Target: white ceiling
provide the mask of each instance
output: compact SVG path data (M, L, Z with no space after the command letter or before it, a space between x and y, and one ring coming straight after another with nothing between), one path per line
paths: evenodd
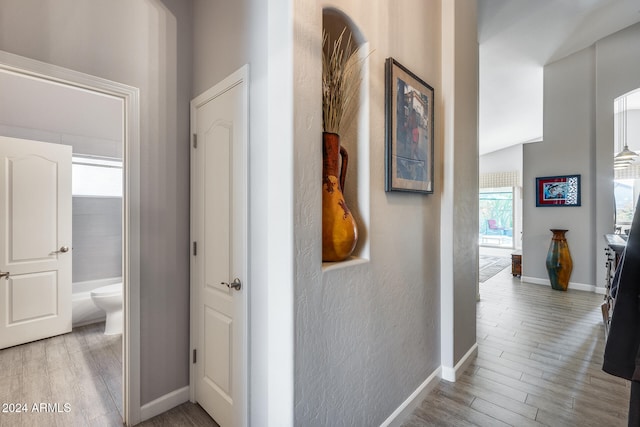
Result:
M481 155L516 144L542 140L542 130L543 66L591 45L600 39L640 21L640 0L478 0L478 35L480 47L480 107L479 142Z

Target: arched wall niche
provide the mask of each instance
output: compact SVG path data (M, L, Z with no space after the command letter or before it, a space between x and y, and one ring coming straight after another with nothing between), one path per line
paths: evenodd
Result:
M347 150L349 157L344 193L345 200L357 223L358 229L358 241L352 255L348 260L338 263L323 263L323 269L333 269L368 261L370 254L369 239L370 211L369 122L369 44L363 33L351 18L341 10L333 7L323 8L323 17L322 26L328 37L327 46L331 46L344 30L343 47L350 37L353 48L359 48L361 82L352 114L347 115L340 135L341 145Z
M323 9L323 29L329 34L331 39L335 40L346 27L345 37L351 37L355 45L361 46L367 42L363 34L355 24L353 20L343 12L338 9L331 7Z

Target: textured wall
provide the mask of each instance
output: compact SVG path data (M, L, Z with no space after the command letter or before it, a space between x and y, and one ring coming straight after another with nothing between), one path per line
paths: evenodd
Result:
M345 1L333 3L318 1L295 5L294 94L295 111L294 166L295 195L294 206L295 237L295 425L316 426L380 425L440 364L440 304L439 289L440 183L432 196L384 192L384 60L390 55L436 88L436 97L440 86L440 3L436 1L409 1L400 8L393 1ZM340 268L322 269L320 238L321 230L321 124L320 83L321 10L322 6L335 6L350 17L369 43L370 138L367 142L370 159L370 223L368 231L371 259L367 262ZM442 134L436 133L436 151L441 152ZM436 123L440 113L436 108Z
M189 117L188 104L190 99L192 26L191 3L175 0L158 1L99 0L87 2L70 0L0 0L0 49L6 51L140 88L141 158L140 182L141 246L141 403L146 403L189 384L189 308L188 304L189 288L189 190Z
M594 235L592 231L593 219L593 173L591 169L592 152L595 142L592 126L594 113L594 67L595 49L591 47L545 67L544 80L544 142L524 146L524 173L523 177L524 195L523 276L527 277L548 278L545 266L545 261L551 236L550 228L568 229L567 238L574 262L571 282L593 285L594 280L592 268L594 258L593 247ZM581 173L582 193L582 207L535 207L535 177Z
M549 227L568 228L567 238L574 263L571 282L598 287L604 286L604 234L613 232L613 136L614 132L613 111L615 98L640 86L640 24L636 24L599 41L594 45L545 67L544 142L524 145L523 276L546 280L545 258L550 240ZM535 208L535 177L565 174L582 173L582 208Z

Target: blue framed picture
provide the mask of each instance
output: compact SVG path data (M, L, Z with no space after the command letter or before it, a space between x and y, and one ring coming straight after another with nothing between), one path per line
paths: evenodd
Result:
M581 200L580 175L566 175L562 176L542 177L536 178L536 207L563 207L581 206Z

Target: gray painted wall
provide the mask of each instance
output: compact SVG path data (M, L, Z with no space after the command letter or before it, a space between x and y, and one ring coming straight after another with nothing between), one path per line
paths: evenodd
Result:
M379 0L374 2L342 1L338 7L350 17L369 43L370 55L369 153L370 157L370 260L361 263L329 268L322 265L319 237L321 232L321 153L320 56L322 5L335 6L334 2L296 4L294 34L296 46L294 53L294 152L295 354L295 424L308 426L341 425L379 425L441 365L441 310L451 310L456 336L451 342L451 353L459 359L475 342L475 270L469 267L469 259L478 259L475 241L477 222L477 105L466 96L477 94L477 51L475 25L475 2L457 2L461 7L455 19L458 25L459 75L453 80L459 85L457 120L450 119L456 129L456 159L460 161L455 191L452 182L444 182L442 173L444 153L444 104L450 101L442 91L441 1L408 1L399 9L394 1ZM434 194L428 195L384 192L384 60L391 56L436 88L436 181ZM451 193L453 206L458 210L454 224L460 226L459 233L449 237L455 250L455 283L441 283L441 233L449 233L442 229L441 213L443 193ZM441 309L440 291L445 285L452 289L451 305Z
M141 276L140 292L141 308L141 403L145 404L165 394L188 385L189 377L189 115L188 105L191 98L192 2L173 0L149 0L132 2L125 0L97 0L89 2L79 2L72 0L0 0L0 49L13 53L140 88L141 114Z
M434 86L440 107L445 103L441 93L440 1L413 0L402 10L389 0L364 3L352 0L341 4L376 49L370 58L372 107L370 113L371 261L345 269L322 272L319 249L320 151L313 141L320 141L319 84L320 2L267 2L250 0L236 2L195 0L95 1L78 4L71 0L0 0L0 49L135 86L141 89L141 262L141 371L143 404L188 384L188 264L189 100L246 62L250 62L250 207L250 278L246 283L251 292L251 418L254 426L295 415L295 425L350 423L379 424L440 365L440 232L441 193L452 190L437 181L434 195L386 194L383 187L384 105L384 57L393 56ZM458 322L455 355L463 354L475 337L475 292L467 262L457 257L456 297L461 296L453 317ZM461 248L468 244L463 230L477 227L477 209L472 206L460 212L455 223L462 225L454 247ZM476 190L470 169L461 177L456 202L467 206ZM436 167L443 167L443 127L436 126ZM465 166L477 165L473 148L466 152L462 141L457 152ZM459 123L461 141L472 138L471 125ZM460 113L474 121L476 104ZM436 122L443 125L442 110L436 109ZM296 401L288 394L295 381ZM295 338L291 335L295 310Z
M591 286L604 287L604 234L613 232L613 110L615 98L640 86L640 23L598 41L592 46L546 66L544 72L544 142L524 145L523 276L541 280L549 280L544 266L551 235L548 228L568 228L567 238L574 264L571 282ZM535 208L535 177L580 173L582 177L582 206L571 208Z
M523 159L523 144L518 144L510 147L485 154L479 157L479 174L488 173L508 172L517 171L522 177Z
M454 3L453 21L454 27L454 62L455 76L448 90L454 90L444 102L454 102L453 116L449 118L453 131L452 140L444 138L446 144L453 142L453 155L445 159L445 167L454 168L453 180L444 183L444 192L453 195L453 227L449 228L448 222L443 224L443 239L452 239L454 253L448 254L442 253L443 257L451 256L453 260L453 364L457 364L476 342L476 311L478 276L478 246L477 239L479 203L478 196L478 69L479 65L477 36L477 6L475 1L459 0ZM445 288L448 283L441 283ZM442 310L449 309L443 305Z
M73 217L72 221L73 243L73 268L72 279L74 283L122 276L122 199L114 197L73 197L72 206Z
M287 156L279 155L269 157L269 151L280 152L286 135L282 134L278 140L269 141L269 126L277 126L288 117L281 113L286 102L283 98L278 109L269 109L268 85L271 80L286 79L286 73L268 73L269 40L278 39L276 33L292 32L286 25L272 26L271 36L267 35L269 14L286 21L288 6L285 1L278 4L261 0L193 0L194 29L194 60L192 97L199 95L245 64L249 64L250 83L249 88L249 124L250 210L249 277L242 281L250 296L250 346L251 350L250 369L250 417L252 425L287 425L286 422L274 422L273 419L290 419L292 401L287 391L290 387L290 365L287 361L286 348L279 346L269 330L276 331L275 338L287 340L287 328L268 320L271 312L287 313L291 306L269 311L269 306L277 303L276 292L288 292L284 288L291 285L291 277L279 276L279 280L268 287L270 271L277 271L279 265L290 261L283 251L269 251L267 245L268 233L274 231L277 221L269 221L269 201L276 203L273 195L291 194L285 191L283 182L269 186L269 170L276 171L286 166L269 161L283 161ZM282 369L284 373L274 374L270 369L268 355L271 347L278 347L279 357L273 363L276 369ZM270 96L274 102L283 96L280 92ZM283 208L280 217L286 220L286 212ZM287 47L281 43L278 48L284 51ZM286 238L277 241L286 246ZM279 379L268 384L269 377ZM271 58L277 59L277 54L272 54Z
M523 276L530 277L546 278L545 260L551 236L550 228L570 229L566 235L573 261L573 271L570 282L593 285L595 270L594 237L593 172L590 166L595 140L593 132L593 119L595 110L594 73L595 50L592 46L565 59L546 66L544 73L544 141L524 146L524 197ZM582 187L581 195L582 207L535 207L535 177L580 174Z
M294 70L295 94L294 181L298 190L294 198L295 296L295 425L322 426L380 425L410 393L440 365L439 229L440 187L430 196L384 192L384 60L391 55L435 87L440 87L439 2L412 1L406 8L398 8L390 1L376 1L361 9L358 1L342 1L339 8L351 18L370 45L370 82L370 190L371 218L368 234L371 243L370 262L329 270L323 269L321 258L321 148L320 58L322 22L321 6L327 2L297 6L296 10ZM437 151L441 146L441 135L437 135ZM419 47L426 55L414 55Z
M251 0L228 1L194 0L194 76L193 93L194 97L205 91L245 64L250 62L249 41L252 33L249 26L251 13L250 8Z

